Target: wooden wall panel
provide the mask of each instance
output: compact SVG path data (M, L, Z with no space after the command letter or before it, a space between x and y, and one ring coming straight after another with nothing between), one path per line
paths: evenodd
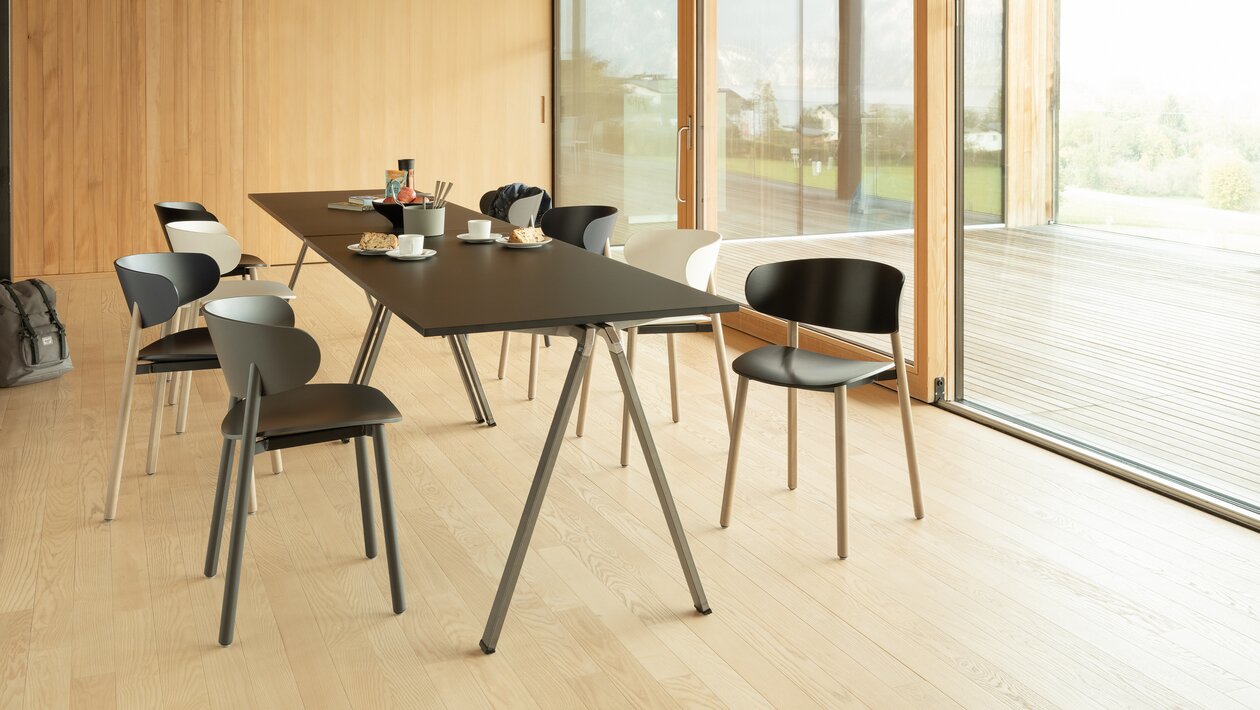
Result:
M454 201L473 203L483 191L516 179L550 187L550 126L539 121L540 96L551 101L551 3L547 0L449 2L394 0L15 0L13 7L14 263L17 275L104 271L118 255L165 248L150 205L161 199L193 199L206 203L251 251L275 263L292 262L298 244L247 200L249 192L367 187L383 184L383 173L398 157L415 157L422 188L438 178L455 181Z

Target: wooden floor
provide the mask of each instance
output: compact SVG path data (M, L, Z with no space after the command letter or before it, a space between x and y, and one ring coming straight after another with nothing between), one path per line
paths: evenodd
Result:
M197 374L188 434L165 436L159 473L142 474L149 383L139 389L118 520L101 522L105 467L114 423L126 320L115 278L57 277L77 370L51 383L0 392L0 708L579 707L985 708L1260 707L1260 536L932 407L915 405L928 518L912 520L894 393L876 387L855 392L850 402L851 558L835 560L831 398L802 393L801 487L785 490L783 391L753 386L733 526L717 527L727 439L708 338L680 337L683 422L669 424L663 343L643 337L639 380L714 614L694 613L644 465L616 466L619 401L611 367L599 361L588 435L566 443L497 653L484 657L476 648L571 350L563 341L544 353L539 399L525 401L526 358L515 357L507 381L486 380L500 426L475 428L444 342L422 340L395 323L375 378L408 417L391 434L409 610L391 615L385 561L362 559L352 449L333 444L286 452L287 472L277 476L260 463L258 512L250 522L236 645L215 644L222 580L200 575L218 447L217 424L226 396L217 372ZM310 266L298 285L298 318L324 348L323 380L347 374L368 312L361 294L328 266ZM498 339L490 334L472 338L481 372L493 374ZM737 351L755 344L734 332L727 341Z
M1260 362L1253 355L1260 350L1260 256L1059 226L1031 229L969 228L964 243L963 335L963 399L969 401L1260 507ZM910 276L912 257L910 236L886 234L725 243L718 278L721 292L741 298L743 280L754 265L768 261L824 255L868 257L896 265ZM913 278L903 299L903 327L910 328ZM854 339L887 352L886 337Z

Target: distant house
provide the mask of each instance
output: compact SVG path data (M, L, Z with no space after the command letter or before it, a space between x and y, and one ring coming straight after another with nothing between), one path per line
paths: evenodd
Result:
M806 137L819 139L824 142L833 142L839 140L839 125L838 104L826 104L817 106L807 112L802 133Z
M1002 150L1003 144L1003 134L999 126L995 124L985 125L982 130L965 132L963 141L965 149L976 152L996 152Z

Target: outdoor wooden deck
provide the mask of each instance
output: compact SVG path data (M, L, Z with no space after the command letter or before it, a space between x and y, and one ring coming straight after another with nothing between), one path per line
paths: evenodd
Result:
M962 398L1237 498L1260 504L1260 340L1260 256L1055 226L1032 229L991 228L968 230L965 243L963 308L964 362ZM910 235L891 235L726 242L718 275L719 290L728 296L741 297L743 280L754 264L823 255L871 257L894 265L912 275ZM903 321L910 332L913 278L903 299ZM863 342L888 347L879 339L853 338Z

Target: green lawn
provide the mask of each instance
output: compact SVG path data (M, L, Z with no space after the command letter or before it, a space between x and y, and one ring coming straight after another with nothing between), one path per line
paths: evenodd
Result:
M803 173L805 187L834 190L836 186L836 170L824 170L817 176L807 166L801 171L788 160L760 160L727 157L723 165L729 173L746 175L789 184L798 184ZM965 210L997 215L1001 213L1002 186L1001 168L994 166L967 166L964 175L967 193L964 206ZM914 188L912 166L884 166L878 167L866 165L862 177L870 196L911 202Z

